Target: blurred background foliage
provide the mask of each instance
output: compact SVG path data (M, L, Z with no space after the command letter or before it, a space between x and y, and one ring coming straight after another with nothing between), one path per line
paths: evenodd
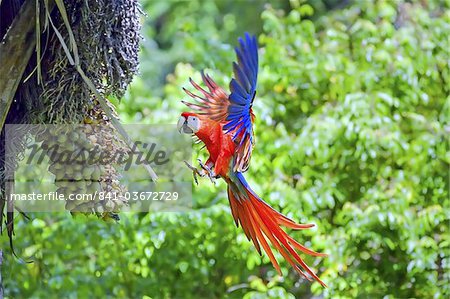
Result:
M33 215L32 221L20 220L17 224L15 244L20 255L33 263L21 263L7 254L2 270L6 297L54 297L178 298L448 298L450 291L449 179L450 87L449 59L450 1L258 1L165 1L143 0L144 21L140 76L136 77L126 96L117 105L124 123L174 123L185 108L179 101L187 98L181 88L189 87L188 78L200 79L199 70L204 69L224 87L230 82L236 38L247 31L257 35L260 46L260 70L257 100L255 104L257 144L247 178L257 193L276 208L297 221L317 223L316 229L292 233L297 239L316 250L327 252L330 256L321 260L306 259L330 287L324 290L317 283L309 284L282 262L283 278L278 276L266 257L260 258L241 230L234 227L223 182L214 187L206 179L194 188L194 210L186 213L123 214L118 224L82 217L72 218L69 214ZM2 235L2 245L8 240Z

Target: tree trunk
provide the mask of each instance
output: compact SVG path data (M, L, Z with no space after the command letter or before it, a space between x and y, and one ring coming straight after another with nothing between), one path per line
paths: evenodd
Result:
M2 42L0 44L0 72L1 76L0 81L0 130L3 126L18 86L22 78L25 69L32 54L35 49L36 39L36 32L41 32L41 29L36 30L36 16L37 12L36 7L36 1L26 1L22 6L19 12L15 17L13 22ZM44 25L45 14L45 10L39 1L40 11L40 26ZM48 6L51 11L54 5L54 1L49 1Z

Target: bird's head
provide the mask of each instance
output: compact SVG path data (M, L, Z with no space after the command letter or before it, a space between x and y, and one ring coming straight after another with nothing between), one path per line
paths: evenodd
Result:
M183 112L180 117L177 124L177 128L180 133L191 134L193 134L197 133L200 129L201 125L201 118L198 114L190 112Z

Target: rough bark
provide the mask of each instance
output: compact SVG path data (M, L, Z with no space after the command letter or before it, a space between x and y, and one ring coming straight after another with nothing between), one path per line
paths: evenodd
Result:
M18 86L22 78L24 71L35 48L36 38L36 1L26 1L22 6L18 14L15 18L9 30L0 45L0 129L4 125L7 114L12 103ZM40 9L41 13L39 18L42 20L39 24L43 24L45 9ZM49 10L54 6L54 1L49 1Z

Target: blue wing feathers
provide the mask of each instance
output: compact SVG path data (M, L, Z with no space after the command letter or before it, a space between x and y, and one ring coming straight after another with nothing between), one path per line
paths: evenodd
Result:
M234 104L238 104L242 106L245 106L246 104L246 97L240 96L239 94L235 94L231 93L234 94L231 96L230 94L229 98L233 105Z
M235 48L236 53L238 58L238 63L243 66L246 71L247 69L250 74L251 72L250 78L253 78L255 74L254 69L251 64L251 61L247 58L248 59L244 59L242 54L239 48Z
M238 38L238 45L235 49L237 61L233 63L233 69L234 75L229 85L231 93L229 95L221 88L206 74L202 71L201 73L202 79L208 90L204 89L190 79L191 85L201 94L196 94L188 90L183 88L188 95L196 100L195 104L183 101L187 106L197 111L199 114L204 115L223 124L223 128L226 132L231 134L236 146L233 157L233 171L240 172L245 172L248 168L253 146L253 129L252 125L253 119L252 106L256 91L258 68L258 49L256 37L245 33L244 37Z
M229 95L230 105L228 108L228 115L227 119L229 122L226 127L231 131L237 129L237 126L244 126L246 133L251 133L251 125L250 110L256 89L258 66L258 58L256 37L245 33L245 37L238 39L240 47L235 48L238 63L233 62L234 76L235 78L231 80L230 85L231 94ZM243 122L239 122L240 119L244 120Z
M234 94L239 97L243 99L245 99L246 95L246 91L239 85L239 83L234 79L233 78L230 84L230 88L233 94Z
M245 111L242 106L231 106L233 107L229 107L229 113L236 114L241 113L245 113Z
M247 32L243 37L238 37L239 46L235 48L237 58L237 62L233 63L234 78L230 81L230 89L231 93L228 97L229 102L228 113L224 127L225 131L233 133L233 140L237 143L235 167L233 168L237 171L243 171L247 170L253 144L252 111L252 105L256 92L258 69L258 62L257 41L255 36L250 36Z
M247 91L251 86L251 80L246 76L248 76L244 70L237 64L233 62L233 67L236 78L240 85Z

